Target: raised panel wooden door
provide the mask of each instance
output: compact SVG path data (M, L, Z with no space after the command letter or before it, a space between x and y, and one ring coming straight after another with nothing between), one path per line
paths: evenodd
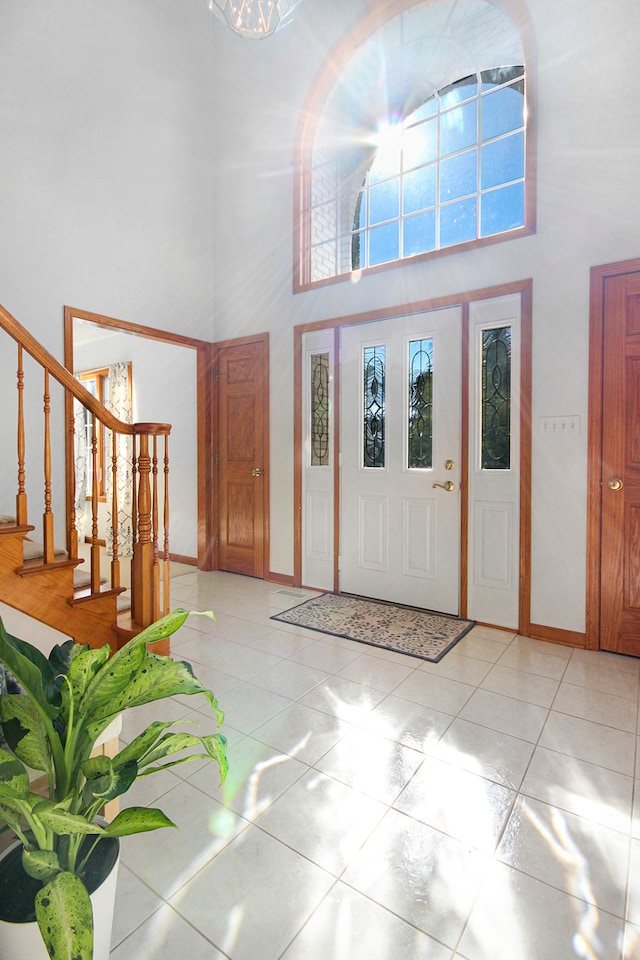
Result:
M267 462L268 440L268 351L266 338L227 346L220 349L218 355L219 497L219 544L218 565L220 569L260 578L264 577L267 566L266 519L268 515L268 466Z
M601 477L602 501L601 602L600 646L604 649L640 657L640 275L636 273L606 279L604 300L602 473Z

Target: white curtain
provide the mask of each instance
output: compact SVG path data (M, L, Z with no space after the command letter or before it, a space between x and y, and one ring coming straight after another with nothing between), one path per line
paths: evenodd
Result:
M132 510L133 506L133 479L132 464L133 438L129 435L117 434L116 441L117 469L116 475L118 515L116 519L118 542L118 557L133 556ZM131 362L118 362L109 366L108 383L108 394L105 400L105 406L120 420L126 423L132 423L132 395L130 378ZM111 431L105 431L106 493L107 522L106 549L107 555L113 555L113 528L115 524L112 516L113 472L112 468L113 442Z
M86 498L88 493L88 459L90 452L87 440L87 414L86 409L78 400L74 399L75 474L75 495L76 529L80 532L84 532L84 523L88 515Z

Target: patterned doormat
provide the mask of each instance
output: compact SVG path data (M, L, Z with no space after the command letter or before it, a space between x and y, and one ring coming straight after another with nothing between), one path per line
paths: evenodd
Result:
M474 626L475 622L413 608L403 607L384 602L331 594L321 594L281 613L273 615L272 619L328 634L349 639L434 662L438 661Z

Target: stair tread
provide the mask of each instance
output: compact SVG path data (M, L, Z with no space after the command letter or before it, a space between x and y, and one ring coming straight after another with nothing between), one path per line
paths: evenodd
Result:
M131 597L128 591L119 596L117 599L117 612L120 614L131 610Z
M38 559L44 557L44 545L36 541L26 538L23 545L23 556L25 561ZM67 550L58 547L54 547L54 557L68 557Z
M24 525L20 526L15 523L0 523L0 536L12 537L18 535L24 537L35 529L32 525Z
M74 588L77 590L83 589L91 585L91 574L85 570L79 569L74 570ZM106 577L100 577L100 583L103 584L107 582Z
M81 559L69 559L65 554L63 557L59 556L50 563L44 563L42 556L27 560L22 564L24 565L15 572L20 575L31 574L49 571L55 569L60 569L79 566L78 565L83 562Z
M104 587L98 592L92 592L89 585L87 588L76 589L73 596L69 601L72 606L79 603L83 603L90 600L98 598L105 598L111 596L118 598L124 593L126 588L122 587L116 588L111 588L104 583Z

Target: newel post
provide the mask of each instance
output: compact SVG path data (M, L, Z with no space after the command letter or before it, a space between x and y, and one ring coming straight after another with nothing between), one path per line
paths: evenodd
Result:
M154 542L154 526L152 513L153 499L151 479L152 467L152 452L150 448L150 437L158 435L168 436L171 428L168 424L134 424L134 435L138 443L136 470L137 487L135 491L136 501L136 537L133 550L132 571L132 615L135 622L143 627L153 622L158 608L158 598L156 594L158 587L154 569L156 546Z

